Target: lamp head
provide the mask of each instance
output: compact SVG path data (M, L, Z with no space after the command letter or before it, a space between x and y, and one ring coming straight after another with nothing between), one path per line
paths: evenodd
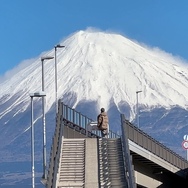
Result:
M66 46L58 44L54 47L57 48L64 48Z
M49 56L44 56L46 57L41 57L41 61L53 59L55 57Z
M42 97L46 96L46 93L43 91L39 91L41 92L30 93L30 97Z
M142 92L141 89L140 91L136 91L137 94Z

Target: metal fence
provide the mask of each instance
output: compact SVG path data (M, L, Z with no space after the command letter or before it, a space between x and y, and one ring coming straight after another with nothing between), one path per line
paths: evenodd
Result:
M79 112L78 112L74 109L71 108L63 103L61 104L62 108L62 114L63 118L67 120L73 124L75 125L73 126L79 126L87 131L87 127L90 122L93 122L93 120L89 118L84 115L83 115ZM109 138L116 138L120 137L119 135L110 130L109 131ZM93 130L92 129L92 133L99 137L101 137L101 131Z
M181 169L187 169L188 167L188 161L187 161L182 157L168 148L164 145L153 138L141 130L131 124L128 120L124 119L124 123L126 124L126 131L128 138L129 139L135 143L139 145L147 150L151 152L157 156L163 159L177 167Z

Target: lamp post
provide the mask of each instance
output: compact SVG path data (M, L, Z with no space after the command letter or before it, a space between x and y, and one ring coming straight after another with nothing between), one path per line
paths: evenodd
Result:
M45 180L47 179L47 175L46 160L46 131L45 116L45 96L42 96L42 103L43 111L42 109L43 113L43 174L42 178ZM47 56L45 57L41 57L42 67L42 90L44 93L44 61L47 60L53 59L55 57Z
M59 44L54 46L55 50L55 92L56 106L56 115L58 112L58 103L57 90L58 86L57 81L57 56L56 51L57 53L57 48L64 48L65 46Z
M139 129L139 114L138 101L138 94L142 92L143 91L136 91L136 95L137 103L137 126Z
M33 121L34 123L33 118L33 97L40 97L45 96L47 95L43 92L39 92L35 93L30 93L31 103L31 150L32 166L32 188L35 188L35 176L34 161L34 125Z

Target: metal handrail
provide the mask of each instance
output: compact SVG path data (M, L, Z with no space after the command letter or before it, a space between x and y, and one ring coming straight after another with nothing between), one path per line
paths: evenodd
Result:
M127 133L128 139L132 140L134 142L144 148L158 156L170 163L179 168L182 169L188 168L188 161L187 161L182 157L161 143L150 136L146 133L139 129L133 125L127 120L125 118L124 122L128 125L127 128ZM149 143L154 147L148 147ZM143 142L144 139L146 144L144 144L144 140ZM159 152L156 151L158 148Z
M63 103L64 102L61 102L62 110L62 114L63 118L64 118L72 123L81 127L85 129L86 131L87 129L87 125L90 123L88 122L92 122L95 121L91 119L86 116L81 114L81 113L76 111L76 110L71 108ZM116 138L120 137L119 135L110 130L109 131L109 138ZM95 134L99 137L101 137L101 132L99 131L94 130L91 132Z

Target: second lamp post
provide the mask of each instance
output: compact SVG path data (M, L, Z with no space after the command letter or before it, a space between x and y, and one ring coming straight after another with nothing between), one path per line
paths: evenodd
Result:
M55 49L55 91L56 105L56 115L58 112L58 101L57 90L58 86L57 81L57 55L56 51L57 53L57 48L64 48L65 46L59 44L54 47Z
M35 172L34 165L35 167L34 154L34 127L33 112L33 98L36 97L43 97L47 95L43 92L37 92L35 93L30 93L31 101L31 151L32 167L32 188L35 188Z
M43 175L42 177L45 181L47 178L47 173L46 160L47 162L46 157L46 131L45 116L45 96L42 96L42 105L43 109L42 107L43 111L42 109L43 113ZM55 57L47 56L45 57L41 57L42 67L42 90L44 93L44 61L47 60L53 59Z

